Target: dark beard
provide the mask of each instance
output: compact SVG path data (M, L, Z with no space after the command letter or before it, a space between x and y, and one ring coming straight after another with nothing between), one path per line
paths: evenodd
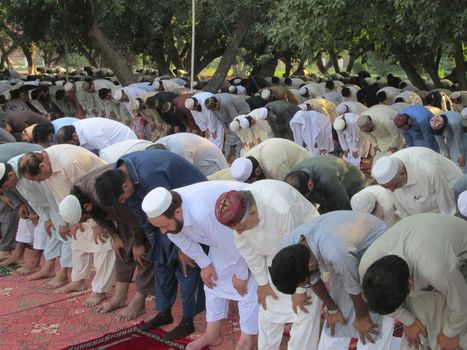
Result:
M174 234L178 234L183 228L184 224L183 220L179 220L175 218L174 219L176 223L176 227L174 231L170 233Z

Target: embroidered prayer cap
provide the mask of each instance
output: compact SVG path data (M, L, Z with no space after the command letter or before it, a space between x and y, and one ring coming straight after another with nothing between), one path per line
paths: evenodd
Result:
M81 205L77 197L73 195L67 195L62 201L59 206L59 212L64 221L71 225L80 223L81 218L82 214L82 210Z
M405 126L410 125L410 117L406 114L397 114L394 118L394 123L397 128L402 128Z
M28 137L32 139L33 137L33 130L34 128L37 124L38 123L34 124L24 129L23 132L24 134L28 135Z
M251 160L245 157L240 157L242 158L238 158L232 163L231 168L231 175L238 181L239 181L243 182L247 180L251 177L253 170L253 164Z
M247 205L246 201L244 197L240 191L231 190L222 194L217 200L215 206L215 215L217 220L222 224L226 226L231 227L236 225L240 223L245 214L247 209Z
M360 128L366 127L371 121L371 117L367 115L362 115L357 118L356 125Z
M433 116L430 120L430 127L434 130L438 130L442 128L444 126L445 122L445 121L441 115L435 115L437 116Z

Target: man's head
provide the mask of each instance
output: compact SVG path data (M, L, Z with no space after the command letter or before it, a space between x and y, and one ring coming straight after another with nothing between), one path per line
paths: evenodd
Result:
M112 97L112 93L111 89L106 88L102 88L98 91L98 95L101 100L110 100Z
M149 192L145 197L142 203L142 208L148 217L148 220L153 226L158 227L163 234L167 233L176 234L182 230L184 222L183 219L183 211L181 206L182 202L181 196L177 192L168 190L162 187L158 187Z
M405 114L397 114L394 118L394 123L395 125L398 129L407 130L411 127L411 119L409 115Z
M217 199L215 207L215 215L217 220L222 224L234 230L239 234L252 229L258 225L259 219L258 209L254 197L250 191L236 191L232 190L224 193Z
M305 244L299 243L284 248L277 253L273 259L269 271L274 286L281 292L285 294L295 294L297 287L305 287L309 282L310 275L315 274L319 268L317 260L310 250Z
M308 198L311 194L313 190L314 186L313 180L312 180L310 175L306 171L302 170L297 170L289 173L284 180L287 183L299 191L304 197Z
M363 277L362 284L362 290L363 296L367 302L370 310L376 313L384 315L393 312L403 304L410 291L410 272L407 263L401 258L395 255L388 255L374 262L368 269Z
M262 168L257 160L252 155L247 157L238 158L232 163L231 170L231 174L236 180L248 183L252 183L259 180L266 179Z
M64 84L64 92L66 96L70 96L74 94L76 91L76 86L72 82L68 82ZM63 91L61 90L56 91L58 92L59 91Z
M387 156L383 156L375 163L372 169L372 177L376 180L378 184L387 189L393 192L398 189L404 186L407 182L407 171L402 161L395 157Z
M200 112L202 111L202 108L199 102L195 97L190 97L192 98L187 98L184 103L185 108L186 108L190 110L194 110Z
M206 108L210 110L216 110L216 111L220 109L220 105L219 102L216 97L212 96L212 97L207 98L204 103Z
M33 142L33 134L34 130L37 125L38 124L34 124L30 126L29 126L22 131L21 136L21 140L22 142L31 143Z
M16 173L10 163L0 163L0 189L2 190L6 190L14 188L16 186L18 179Z
M57 136L56 134L58 144L70 144L78 146L80 145L79 138L73 125L68 125L61 127L57 132Z
M347 122L344 116L337 118L336 119L333 124L334 129L338 132L342 132L346 129L347 123Z
M432 117L430 120L430 126L431 132L435 135L441 135L445 129L448 123L447 116L443 114L439 115L437 115Z
M367 115L362 115L357 119L356 124L363 132L367 132L368 133L373 131L375 127L375 126L371 117Z
M92 80L92 78L86 78L83 84L82 85L82 89L87 92L90 93L94 93L95 91L95 86Z
M38 88L39 96L39 97L44 99L49 97L50 96L49 87L48 85L43 85Z
M126 172L119 168L117 169L106 171L96 178L95 187L96 192L99 199L103 204L110 207L114 205L118 202L123 203L133 195L134 191L134 185Z
M81 191L79 187L74 186L72 190L68 196L61 202L59 208L60 214L65 221L66 222L71 225L86 221L92 218L97 219L105 218L106 214L101 208L94 204L91 198L85 193Z
M125 89L118 89L117 91L116 89L112 96L115 101L120 102L129 102L129 98L126 94L124 90Z
M32 181L41 182L47 179L52 176L52 168L50 160L46 152L45 151L40 153L34 152L30 152L23 155L20 159L18 165L18 169L20 176L24 176L25 178Z
M38 123L34 128L32 134L32 142L40 145L46 148L47 147L53 143L54 131L54 127L52 123L50 122L44 122L42 123Z
M379 103L385 104L387 103L385 103L388 98L388 97L385 91L379 91L377 94L377 99Z

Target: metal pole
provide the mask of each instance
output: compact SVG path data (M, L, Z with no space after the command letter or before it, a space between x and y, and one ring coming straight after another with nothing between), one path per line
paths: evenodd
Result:
M194 71L195 51L195 0L192 0L192 39L191 58L191 65L190 84L190 90L193 91L194 75Z

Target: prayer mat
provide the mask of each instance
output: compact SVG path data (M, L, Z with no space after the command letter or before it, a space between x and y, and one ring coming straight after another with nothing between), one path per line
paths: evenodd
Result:
M186 346L191 340L187 338L180 339L175 341L167 341L162 338L167 333L161 329L155 329L149 332L143 331L137 326L133 326L133 327L120 330L120 331L108 334L96 339L76 345L65 348L65 350L89 350L93 349L98 350L126 350L135 349L158 350L166 350L185 349ZM204 348L204 350L209 350L208 348Z
M16 264L12 264L6 267L0 267L0 277L8 276L14 271L21 267L21 265Z

